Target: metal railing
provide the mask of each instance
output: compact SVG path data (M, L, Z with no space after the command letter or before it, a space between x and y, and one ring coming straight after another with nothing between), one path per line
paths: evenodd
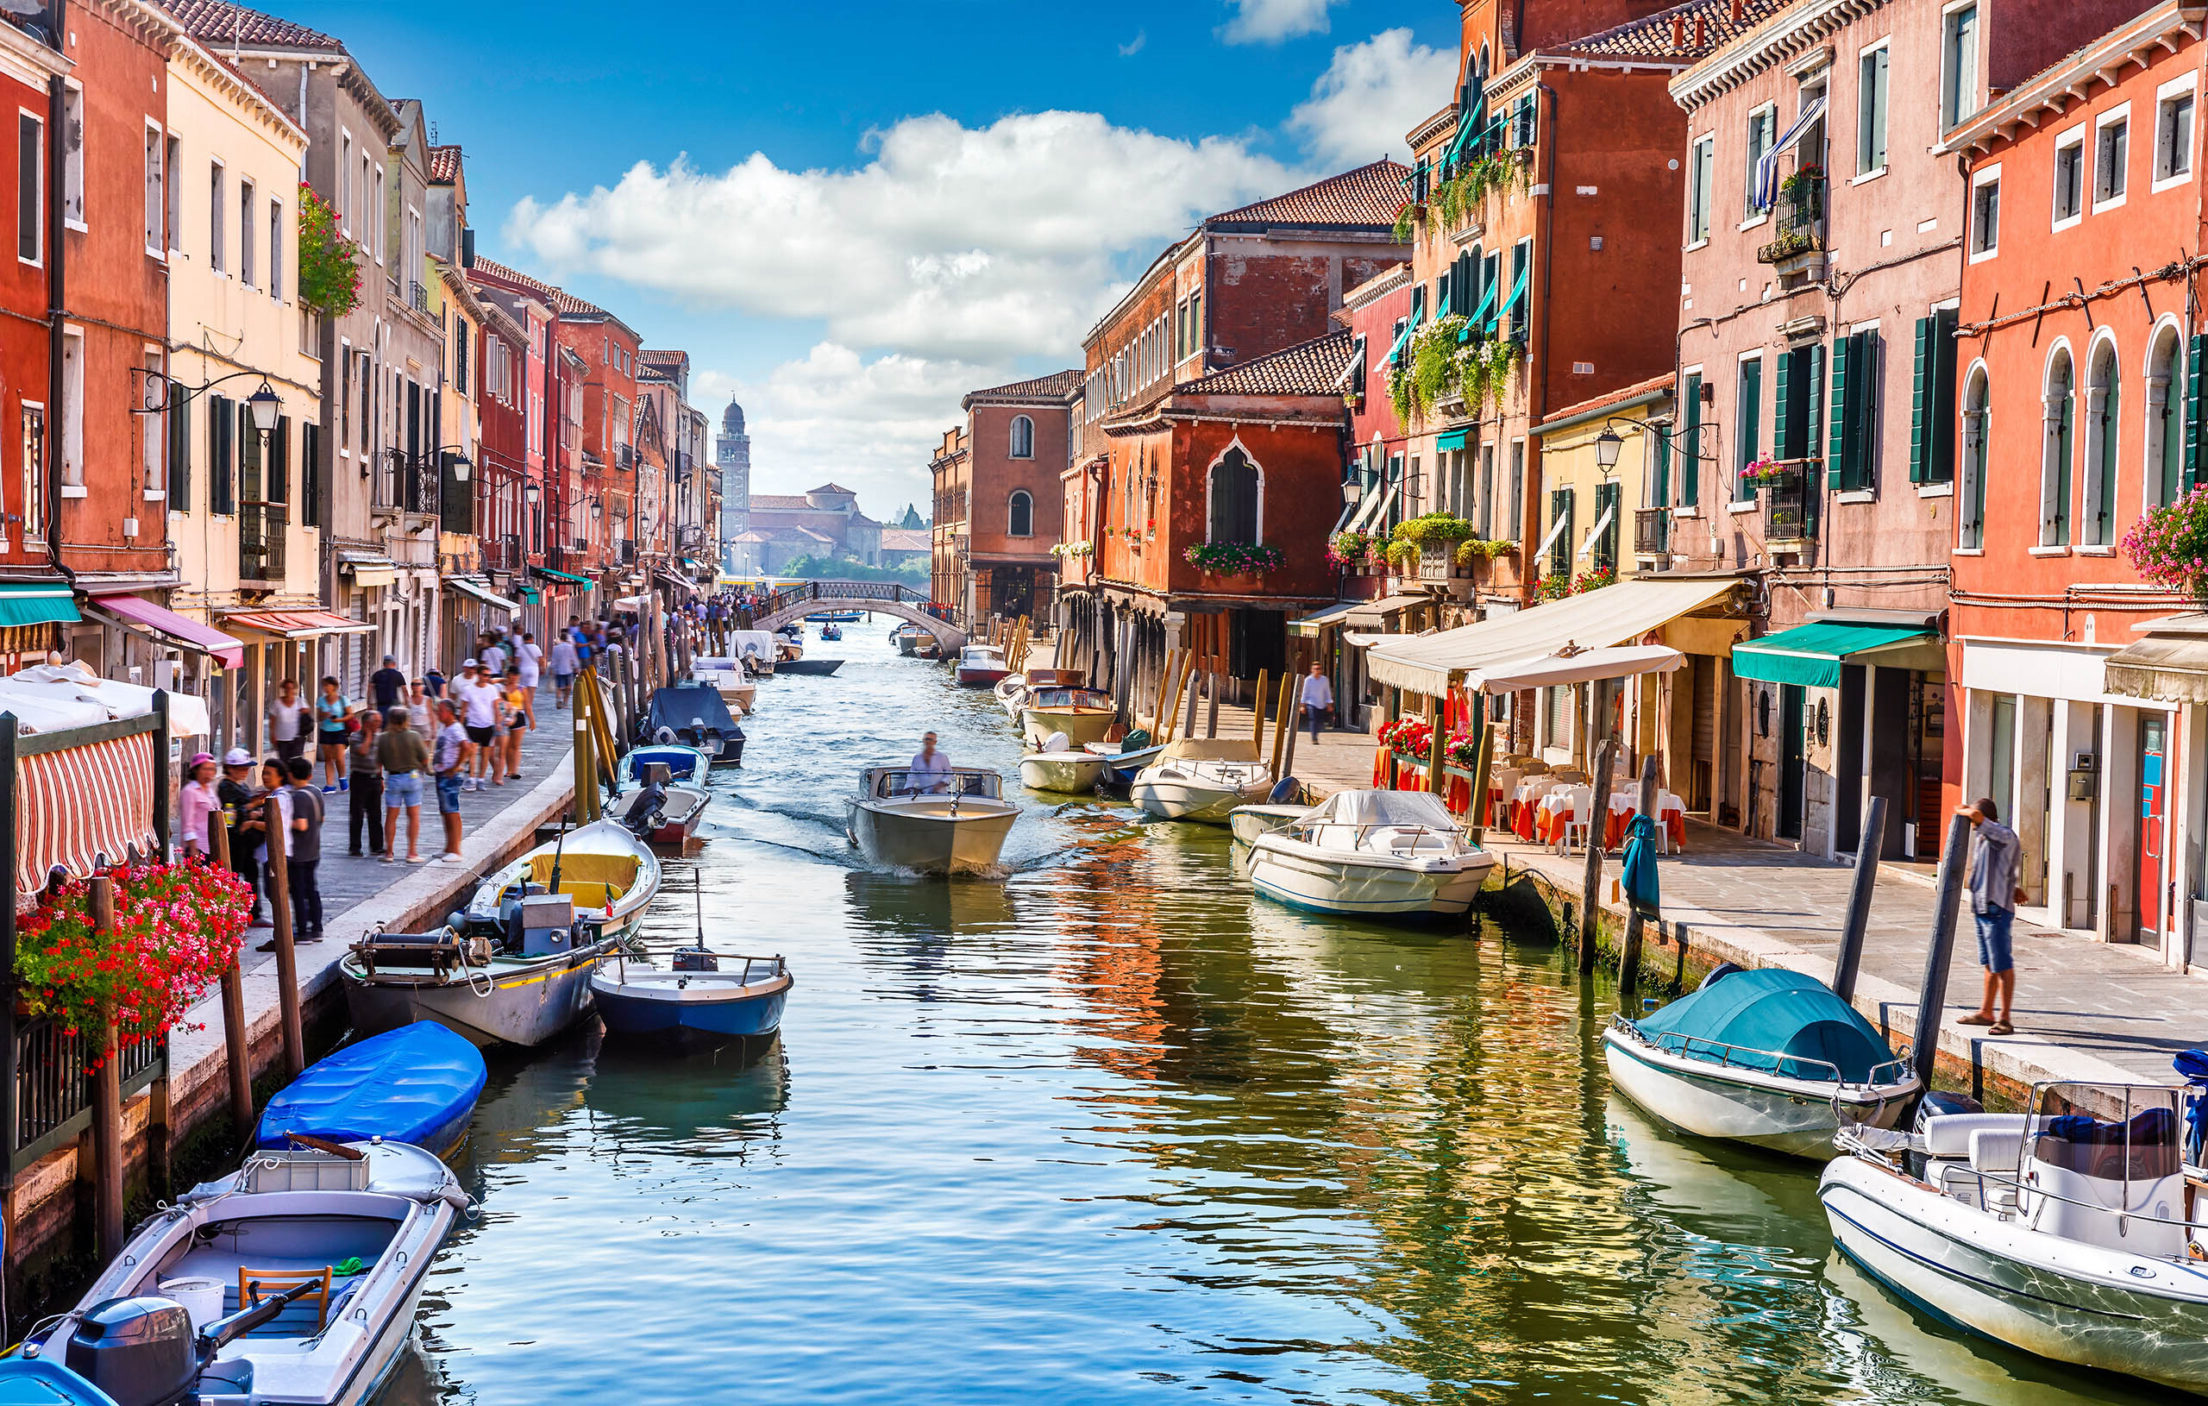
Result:
M1806 459L1780 462L1777 475L1761 480L1758 491L1763 513L1764 539L1767 545L1804 542L1811 538L1813 525L1810 515L1810 474L1819 461Z
M428 316L430 310L425 286L418 281L409 280L408 302L418 312Z
M1811 1083L1828 1083L1841 1088L1872 1088L1884 1083L1896 1083L1913 1074L1912 1060L1906 1055L1872 1066L1861 1080L1849 1080L1833 1061L1663 1031L1647 1034L1625 1015L1612 1016L1612 1029L1660 1052L1738 1070ZM1790 1068L1825 1071L1821 1073L1789 1072ZM1751 1063L1743 1056L1753 1056L1768 1063Z
M1777 220L1773 239L1759 248L1757 258L1760 263L1777 264L1808 254L1821 253L1825 247L1825 210L1826 182L1823 175L1807 171L1799 171L1785 182L1779 191L1775 213Z
M238 517L239 539L238 574L242 581L280 582L286 574L286 545L288 518L285 504L264 503L240 503Z
M1670 513L1667 507L1638 508L1635 513L1634 536L1634 548L1636 555L1665 555L1669 550Z
M18 1172L52 1151L76 1140L91 1123L91 1078L86 1069L87 1041L82 1033L71 1034L51 1019L36 1019L16 1027L14 1127L10 1131L10 1162ZM166 1072L168 1047L166 1035L156 1035L123 1044L118 1056L121 1087L125 1100Z

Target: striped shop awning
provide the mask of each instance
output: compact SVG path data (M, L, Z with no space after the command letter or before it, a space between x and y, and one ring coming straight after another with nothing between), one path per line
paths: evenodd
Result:
M44 887L50 867L61 864L72 877L89 876L102 854L109 863L120 863L131 846L146 854L153 848L153 733L149 731L59 750L22 756L18 759L16 892L29 894Z

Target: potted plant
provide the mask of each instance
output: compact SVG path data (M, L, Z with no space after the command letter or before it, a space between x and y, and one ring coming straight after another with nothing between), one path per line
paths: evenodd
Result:
M1362 566L1372 542L1371 536L1367 532L1345 531L1333 535L1329 541L1326 557L1329 564L1339 568L1355 570Z
M2121 545L2134 565L2148 581L2188 596L2201 610L2208 610L2208 545L2208 484L2204 484L2170 503L2147 510L2128 530Z
M1286 565L1286 555L1278 548L1266 543L1197 543L1185 548L1184 559L1211 578L1219 578L1216 584L1227 586L1246 583L1252 586L1261 581L1265 573Z

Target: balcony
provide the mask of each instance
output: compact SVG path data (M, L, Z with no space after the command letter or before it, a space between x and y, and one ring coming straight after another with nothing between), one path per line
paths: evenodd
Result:
M1811 475L1820 462L1814 459L1776 461L1771 471L1758 485L1758 496L1762 509L1764 541L1767 547L1776 550L1801 547L1812 539L1814 525L1809 513Z
M1669 554L1670 513L1666 506L1636 509L1634 528L1634 550L1636 557L1661 557Z
M409 280L408 304L417 312L427 316L430 312L426 288L421 282Z
M481 564L488 569L513 571L521 569L524 563L519 534L506 534L499 536L487 536L480 539Z
M617 559L621 565L634 565L637 559L637 543L632 539L623 539L616 543L617 551Z
M1757 261L1771 266L1783 278L1821 274L1825 260L1826 238L1825 231L1826 181L1823 173L1813 168L1805 168L1788 177L1780 186L1776 210L1776 225L1773 238L1757 250Z
M288 517L285 503L240 503L238 512L239 558L238 574L241 586L272 589L283 584L286 572L286 532Z

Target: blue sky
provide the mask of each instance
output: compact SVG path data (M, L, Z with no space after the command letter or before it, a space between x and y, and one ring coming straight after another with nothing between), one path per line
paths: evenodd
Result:
M270 7L343 38L388 95L422 97L441 140L463 144L480 248L614 309L656 345L688 348L709 413L738 393L752 422L756 491L795 491L832 477L854 486L878 516L927 497L925 458L967 389L1079 363L1079 336L1134 272L1201 215L1399 150L1402 130L1449 99L1458 8L1449 0L1183 0L1180 4L882 3L619 6L475 0L458 23L450 5L345 2Z

